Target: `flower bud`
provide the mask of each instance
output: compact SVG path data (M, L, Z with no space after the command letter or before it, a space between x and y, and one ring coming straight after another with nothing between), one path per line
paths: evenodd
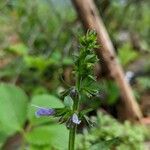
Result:
M72 98L74 99L77 98L78 94L77 90L74 88L72 88L70 92L71 99Z
M78 125L79 124L81 123L81 119L80 121L77 115L78 114L73 113L75 114L73 114L71 119L73 123Z

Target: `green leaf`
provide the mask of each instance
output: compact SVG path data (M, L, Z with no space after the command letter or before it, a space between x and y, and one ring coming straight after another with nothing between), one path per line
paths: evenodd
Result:
M18 43L14 45L13 45L8 48L9 51L19 55L23 55L27 54L29 49L27 48L29 47L25 47L27 46L22 43Z
M64 125L50 125L48 126L43 126L34 128L31 132L27 133L25 137L26 137L27 142L32 145L42 146L51 145L49 146L57 149L63 150L67 149L68 137L68 131Z
M94 110L93 108L88 108L90 109L85 109L80 112L81 116L85 115L90 112Z
M119 52L118 56L119 54L119 58L120 60L122 65L126 66L128 64L132 61L133 61L138 57L138 53L132 49L131 45L127 44L125 44L120 48Z
M71 97L70 96L66 96L64 99L64 104L66 107L70 107L70 109L73 105L73 101Z
M56 97L52 95L48 94L40 94L42 95L37 95L32 98L31 101L28 111L28 117L29 119L32 124L39 124L43 123L48 122L50 121L50 117L42 117L39 119L40 118L36 118L35 113L37 109L38 108L36 108L31 105L36 105L41 107L52 108L60 108L64 107L63 103Z
M20 89L20 88L13 85L5 84L0 84L0 120L3 126L7 127L7 128L12 130L14 131L21 130L22 126L23 126L26 119L27 105L28 99L26 95L23 90Z
M48 60L41 56L36 56L38 57L32 56L28 56L30 55L26 56L25 55L24 59L26 66L30 68L35 68L41 71L45 70L45 69L49 64Z
M84 93L89 97L96 94L97 93L99 89L99 85L95 82L94 83L93 79L89 78L86 78L86 79L82 81L82 83L81 88Z

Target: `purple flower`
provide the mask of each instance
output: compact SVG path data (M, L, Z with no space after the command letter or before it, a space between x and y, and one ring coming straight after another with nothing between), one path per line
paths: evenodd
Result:
M73 113L75 114L73 114L71 119L73 123L78 124L82 123L81 122L81 119L80 121L77 115L78 114Z
M51 116L55 114L55 109L51 108L47 108L41 107L34 105L33 106L38 108L36 112L35 111L35 115L38 117L43 116Z

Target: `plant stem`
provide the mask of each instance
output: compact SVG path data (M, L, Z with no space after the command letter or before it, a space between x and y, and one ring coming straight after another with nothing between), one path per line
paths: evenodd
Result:
M76 124L72 124L74 125L70 128L69 137L69 141L68 150L74 150L75 144L75 140L77 125ZM78 91L78 95L77 98L74 99L73 110L73 112L78 112L78 110L80 98L79 89L80 91L80 78L77 79L76 87Z
M69 136L69 148L67 149L72 150L74 150L75 145L74 147L75 143L75 137L77 125L72 125L74 126L70 129Z
M74 150L74 149L75 145L74 147L75 143L75 138L77 126L76 124L73 124L73 127L70 128L69 137L69 146L68 150ZM75 99L73 107L73 111L76 112L78 111L79 99L79 95L77 99Z

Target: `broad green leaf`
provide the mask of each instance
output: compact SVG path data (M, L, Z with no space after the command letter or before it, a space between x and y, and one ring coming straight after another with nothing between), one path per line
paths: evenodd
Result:
M51 117L44 117L36 118L35 113L37 109L37 108L32 105L35 105L40 107L53 108L62 108L64 106L62 102L56 97L52 95L48 94L40 94L42 95L37 95L32 98L31 101L28 111L28 117L31 123L34 124L40 124L45 122L49 122Z
M68 131L64 125L51 125L47 126L43 126L34 128L32 131L26 134L26 139L29 144L37 146L44 146L49 145L49 146L54 148L57 149L63 150L67 149L68 137Z
M26 119L27 109L27 105L28 99L26 95L23 90L20 89L20 88L13 85L7 84L0 84L0 120L2 125L9 129L16 131L21 129Z

